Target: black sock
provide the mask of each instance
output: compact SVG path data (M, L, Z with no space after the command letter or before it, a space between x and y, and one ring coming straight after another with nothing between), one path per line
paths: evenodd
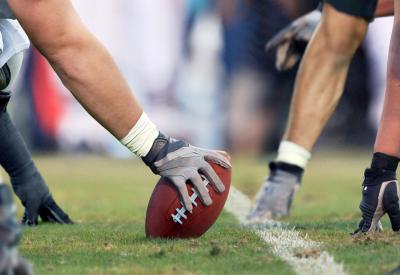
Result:
M396 171L398 166L399 160L397 157L387 155L383 153L377 152L373 154L373 156L371 164L371 168L376 169L394 171Z
M6 107L11 95L0 91L0 163L6 171L9 174L14 191L25 207L36 207L42 200L44 198L49 195L49 190L45 182L34 163L23 139L19 132L16 128L6 110Z
M275 168L289 173L292 174L297 177L300 183L304 172L304 169L296 165L291 164L284 162L282 162L278 161L280 162L271 162L270 165L270 169L272 170L276 169Z

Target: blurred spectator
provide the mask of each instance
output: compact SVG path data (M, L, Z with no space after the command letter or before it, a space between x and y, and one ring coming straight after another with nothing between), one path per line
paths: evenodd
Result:
M172 111L169 107L174 104L173 87L181 59L182 51L182 42L185 13L184 0L151 0L147 1L133 0L118 0L114 1L100 0L74 1L75 6L82 19L88 27L103 43L113 56L122 72L151 117L162 129L171 127L163 124ZM72 151L85 149L90 151L105 152L118 155L126 151L104 130L99 127L71 97L64 89L56 76L42 58L33 53L29 63L28 80L26 84L31 88L33 111L41 133L32 135L32 144L41 147L47 147L52 143L45 140L55 140L58 145L65 150ZM54 116L55 108L59 109ZM46 96L51 94L51 100ZM52 100L51 104L45 103Z
M265 42L294 19L316 7L319 0L298 1L294 0L151 0L98 0L74 1L74 4L86 25L107 47L149 115L163 130L175 136L187 139L198 146L218 148L229 147L235 153L258 154L275 149L284 130L297 69L284 73L276 72L273 53L264 53ZM33 50L25 59L27 66L13 103L14 116L24 134L36 149L98 152L122 156L131 155L91 118L86 113L64 89L55 74L38 52ZM321 138L320 143L338 145L363 145L371 143L380 112L385 84L386 49L388 45L390 19L380 19L373 23L365 44L357 53L350 71L345 93L336 113Z
M228 141L232 150L239 153L258 154L275 146L281 136L288 111L291 94L291 90L294 80L295 72L279 73L275 70L274 54L265 54L264 47L266 42L283 27L290 23L292 19L299 16L309 1L274 1L270 0L260 1L228 1L222 0L220 7L224 25L224 61L226 72L226 87L230 100L229 108Z
M228 140L232 150L239 153L257 154L275 149L283 133L287 118L296 69L286 73L278 73L274 67L274 55L263 53L265 42L295 18L317 6L317 1L299 1L283 0L247 1L247 5L243 2L237 1L233 6L232 1L220 0L224 3L223 7L229 12L222 11L223 16L228 13L228 20L223 20L225 33L225 66L227 74L227 88L230 99L230 104L228 134ZM343 98L337 110L319 142L336 146L350 145L357 146L364 146L370 144L373 140L374 129L368 119L369 108L373 101L371 95L373 87L366 80L369 73L368 66L368 59L371 55L366 52L365 47L371 48L371 43L362 47L356 54L351 67ZM381 58L380 63L386 63Z

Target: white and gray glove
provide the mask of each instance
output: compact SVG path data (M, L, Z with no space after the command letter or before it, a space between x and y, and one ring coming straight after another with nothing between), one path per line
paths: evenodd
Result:
M280 71L285 71L294 67L301 57L305 49L305 45L308 43L319 23L322 15L319 10L315 10L296 20L282 30L271 39L268 42L266 46L266 52L276 48L276 68Z
M190 181L204 205L208 206L212 204L211 198L201 176L202 175L208 180L213 188L218 192L223 192L225 187L221 180L208 162L213 162L227 169L231 167L229 157L226 152L202 149L192 146L182 140L177 140L160 133L158 137L155 141L150 151L146 156L141 159L149 166L154 173L166 178L175 185L179 193L182 203L187 210L191 212L193 207L186 185L187 181Z

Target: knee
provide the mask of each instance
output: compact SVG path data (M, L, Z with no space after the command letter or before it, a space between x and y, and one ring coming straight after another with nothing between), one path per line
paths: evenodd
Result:
M366 33L363 29L356 25L349 25L347 30L339 33L336 31L332 32L328 31L326 33L326 45L329 50L337 55L342 56L346 56L351 57L355 52L362 42Z
M330 6L324 7L324 15L320 27L320 31L325 43L325 47L331 52L338 56L347 57L352 57L355 52L365 37L368 27L368 23L364 19L344 14L336 10Z

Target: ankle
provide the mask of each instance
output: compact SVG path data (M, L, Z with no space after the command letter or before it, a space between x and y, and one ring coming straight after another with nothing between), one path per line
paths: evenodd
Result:
M311 157L311 153L307 150L301 146L295 143L288 141L282 141L279 147L278 151L278 155L276 161L277 162L285 163L291 165L296 166L303 169L305 168L308 162Z
M294 177L296 178L299 183L301 182L304 171L304 169L296 165L291 164L284 162L271 162L270 165L270 169L272 173L276 173L276 171L284 172L285 173L290 174Z

